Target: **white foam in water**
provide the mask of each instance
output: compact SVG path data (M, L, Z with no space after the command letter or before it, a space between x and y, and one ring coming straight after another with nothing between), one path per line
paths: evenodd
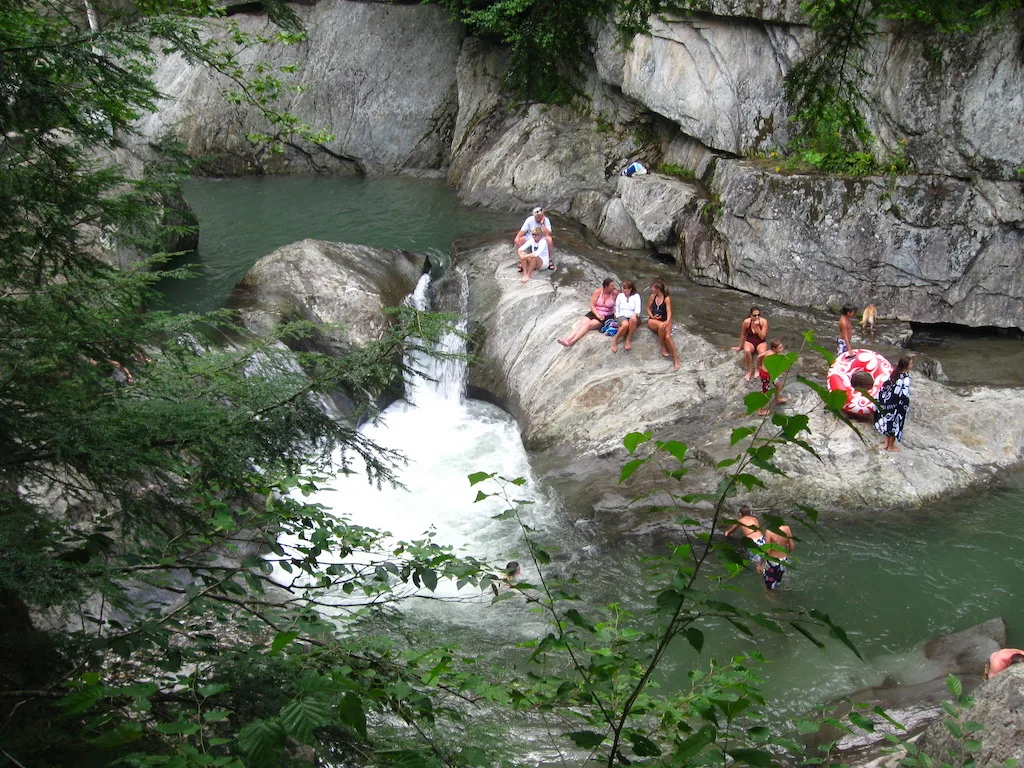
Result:
M464 399L466 364L464 360L442 360L428 356L406 362L424 374L406 381L407 402L397 402L388 408L377 423L364 426L360 432L380 446L400 451L409 461L397 473L405 488L377 487L370 485L358 465L353 475L333 477L328 485L307 498L356 524L390 532L394 540L412 541L433 529L436 543L452 545L456 552L500 563L512 558L523 559L525 548L518 525L512 520L495 521L492 517L507 508L506 502L491 498L474 504L477 491L496 492L497 486L487 482L471 487L467 477L474 472L494 472L507 478L527 477L526 487L511 489L519 496L537 496L517 425L503 410L488 403ZM448 333L438 346L445 352L464 353L466 343L457 333ZM550 503L529 505L530 525L542 527ZM411 301L419 308L425 307L429 277L423 276ZM459 596L475 602L489 602L490 594L481 596L476 588L467 587ZM441 582L434 594L451 597L457 594L454 584ZM418 602L416 610L437 610L436 603L431 609ZM524 561L524 579L530 576ZM465 275L462 300L465 306Z

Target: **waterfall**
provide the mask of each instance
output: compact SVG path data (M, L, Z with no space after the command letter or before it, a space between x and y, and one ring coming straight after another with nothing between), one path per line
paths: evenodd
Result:
M423 408L433 407L440 404L457 405L462 403L465 395L467 371L465 331L467 327L466 315L468 300L468 280L463 270L455 269L445 280L445 303L455 303L450 311L459 315L451 330L445 331L437 344L432 355L416 351L412 352L406 360L407 370L405 381L406 400L414 407ZM433 309L431 299L433 285L429 274L424 274L420 279L414 292L407 300L412 307L420 311Z

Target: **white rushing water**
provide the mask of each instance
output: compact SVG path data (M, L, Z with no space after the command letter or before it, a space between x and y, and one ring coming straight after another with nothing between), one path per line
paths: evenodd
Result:
M485 483L471 487L467 476L476 472L493 472L506 478L526 478L528 482L517 494L533 497L540 503L528 505L529 524L542 528L555 511L552 502L539 497L516 422L498 406L465 398L466 360L417 355L405 361L415 373L405 381L406 399L390 406L375 423L365 425L360 432L380 446L401 452L408 461L398 472L403 488L377 487L369 483L358 465L350 475L337 475L306 500L320 504L350 522L388 532L393 541L419 540L430 530L436 542L453 546L457 554L471 555L502 565L509 559L522 560L526 548L518 525L513 521L492 519L508 506L496 498L474 503L478 489L494 493L498 486ZM490 600L490 593L483 594L469 586L457 594L472 605L459 607L416 601L407 610L430 613L433 618L476 624L484 620L479 609ZM437 348L444 354L465 353L465 319L456 332L447 333ZM429 277L424 275L410 301L419 309L427 309ZM441 582L434 594L450 597L458 593L454 584ZM467 291L465 277L461 274L463 311ZM529 565L524 561L524 579L529 577Z

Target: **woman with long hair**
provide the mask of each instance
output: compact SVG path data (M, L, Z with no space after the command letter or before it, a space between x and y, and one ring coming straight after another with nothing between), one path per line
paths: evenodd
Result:
M673 363L673 370L678 370L680 366L678 355L672 336L672 311L671 300L668 290L663 282L659 280L654 282L651 287L651 295L648 301L647 310L649 317L647 327L658 335L661 354L666 357L671 356Z
M732 348L733 351L744 351L746 374L744 379L749 382L755 373L755 361L768 350L767 340L768 326L767 319L763 317L759 308L754 305L750 310L747 318L742 321L739 345Z
M874 423L876 430L887 438L882 446L885 450L895 452L901 450L897 444L902 441L902 434L910 403L910 394L912 359L905 357L901 357L888 381L880 389L877 396L877 404Z

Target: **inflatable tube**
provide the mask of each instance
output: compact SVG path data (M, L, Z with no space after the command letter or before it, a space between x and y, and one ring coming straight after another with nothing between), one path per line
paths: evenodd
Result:
M827 387L829 391L845 391L847 396L843 410L850 414L863 416L872 415L876 409L874 403L854 388L851 383L851 377L860 370L871 374L874 383L869 392L872 397L876 397L880 388L891 376L894 367L885 357L873 351L864 349L855 349L838 356L828 372Z

